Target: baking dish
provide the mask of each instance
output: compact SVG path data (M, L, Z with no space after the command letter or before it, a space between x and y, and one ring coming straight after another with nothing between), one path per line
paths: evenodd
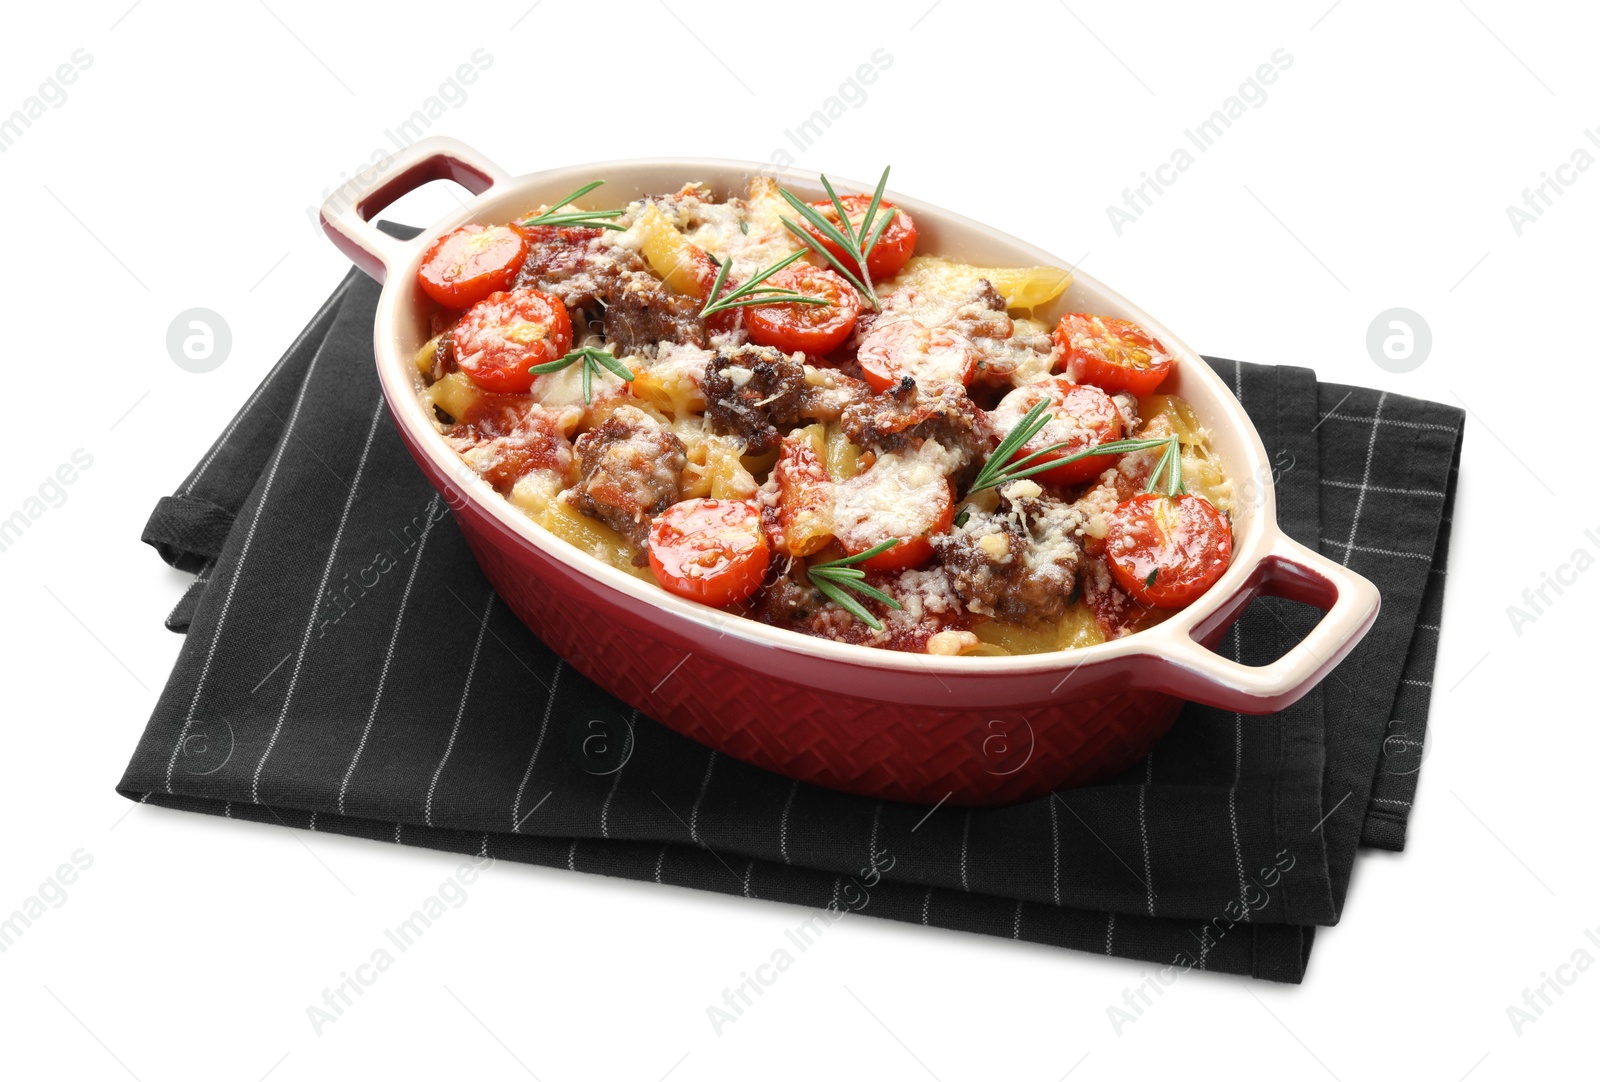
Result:
M746 162L681 158L584 164L513 177L458 141L432 137L411 145L371 178L356 177L324 203L321 222L336 245L384 287L377 307L374 347L384 398L407 447L448 504L483 572L519 619L573 667L641 712L716 750L789 777L875 798L972 806L1007 803L1107 777L1137 762L1167 732L1185 700L1252 715L1276 711L1300 698L1350 651L1375 621L1380 599L1372 583L1290 539L1276 525L1271 462L1248 418L1223 382L1172 331L1109 289L1080 273L1065 293L1035 314L1053 321L1064 311L1087 311L1137 322L1159 337L1179 361L1167 389L1186 398L1210 433L1212 448L1238 486L1232 566L1204 596L1163 623L1124 638L1069 651L1009 657L940 657L880 650L805 636L685 601L580 551L534 524L466 466L438 433L420 397L414 353L430 337L429 304L417 284L417 268L431 240L465 222L499 223L602 177L609 206L699 180L722 192L737 191L756 173L772 174L805 199L823 197L816 180ZM1251 601L1264 594L1316 605L1325 614L1306 639L1268 666L1245 666L1211 650ZM1027 243L910 197L887 196L915 216L926 250L984 266L1068 265ZM373 215L401 195L436 178L455 180L476 197L411 241L395 239L369 224Z

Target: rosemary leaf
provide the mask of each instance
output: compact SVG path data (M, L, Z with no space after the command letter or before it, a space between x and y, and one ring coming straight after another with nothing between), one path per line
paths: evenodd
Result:
M899 543L900 538L890 538L859 553L832 561L813 565L812 570L822 569L827 570L844 567L850 567L865 561L894 547Z
M835 242L842 250L851 251L855 246L852 237L848 237L833 223L809 204L804 202L786 189L780 187L780 194L820 233L826 238ZM845 229L850 229L847 218L843 223ZM822 178L825 185L827 178Z
M860 553L835 560L813 565L807 569L807 576L812 585L875 631L883 630L883 625L852 595L851 591L880 602L893 609L902 609L902 605L892 597L865 582L865 572L854 566L899 544L899 538L890 538Z
M583 363L582 380L584 400L587 405L592 401L592 389L593 377L598 374L602 366L626 382L631 382L635 377L631 370L609 351L591 347L580 347L553 361L529 367L529 371L534 374L547 374L563 370L578 362Z
M624 231L624 227L607 220L623 215L624 211L619 209L600 211L571 211L561 215L557 212L606 182L597 180L581 187L542 213L523 220L518 224L524 227L578 225Z
M633 372L609 351L595 350L595 356L597 360L614 374L626 382L632 382L634 378Z
M839 216L839 225L841 233L851 242L847 247L848 252L860 249L861 238L856 235L847 213L840 199L826 176L822 175L820 180L836 212ZM868 223L863 221L862 228L864 233Z
M1169 499L1187 493L1183 480L1181 450L1177 434L1164 440L1166 447L1151 475L1145 491L1149 493L1158 492L1162 487L1162 478L1166 477L1165 494Z
M832 306L833 302L824 298L813 297L788 288L761 285L772 276L805 256L805 251L797 251L759 272L723 297L720 293L726 282L731 260L725 260L720 264L716 280L700 313L702 318L736 307L765 304L790 303Z
M883 624L858 602L839 587L834 585L825 578L812 578L812 584L826 596L837 603L852 615L875 631L883 630Z
M817 232L850 256L858 266L854 272L846 268L841 261L812 235L788 218L782 219L784 225L811 248L821 254L858 289L874 312L882 309L873 288L866 255L876 243L893 212L892 207L890 213L873 228L888 173L886 166L858 233L852 225L840 198L824 174L820 180L840 221L837 225L786 189L780 188L780 194Z
M810 233L785 217L783 224L813 251L825 258L853 287L865 297L872 299L867 287L856 274L844 266L827 247L823 245Z
M863 240L867 238L869 228L880 206L891 167L886 166L870 200L862 225L861 233ZM865 243L863 249L864 254L870 253L882 232L894 215L895 211L893 207L873 232L870 240Z
M887 226L897 213L897 208L890 208L874 228L871 235L863 246L863 254L869 256Z
M1094 446L1062 458L1044 459L1048 455L1065 448L1066 443L1055 443L1015 460L1011 457L1042 430L1051 418L1045 411L1047 404L1045 399L1035 404L1011 430L991 454L968 490L968 495L989 488L994 488L1094 456L1126 453L1166 446L1170 449L1176 444L1176 438L1118 440ZM1152 477L1152 486L1161 469L1160 465ZM1177 483L1181 492L1181 477Z

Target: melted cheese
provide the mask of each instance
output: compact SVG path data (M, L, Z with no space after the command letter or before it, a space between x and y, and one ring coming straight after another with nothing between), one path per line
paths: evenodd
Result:
M950 503L948 477L960 464L960 452L948 451L930 438L914 451L881 454L870 469L834 487L833 512L835 534L850 551L860 551L891 537L918 537L932 530Z
M603 368L591 377L591 401L586 403L583 392L583 363L579 362L553 373L546 373L535 380L531 392L533 398L542 405L553 410L575 409L583 411L595 404L628 396L628 384L618 376Z
M979 279L987 279L1004 299L1008 309L1032 309L1060 295L1071 283L1071 273L1055 267L1008 268L976 266L931 256L914 256L891 283L895 287L907 287L959 297L967 295Z

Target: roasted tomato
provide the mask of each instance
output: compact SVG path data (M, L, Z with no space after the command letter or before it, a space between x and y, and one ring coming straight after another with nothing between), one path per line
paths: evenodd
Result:
M482 389L502 393L523 393L531 389L535 376L529 368L559 359L571 351L572 329L566 306L555 298L532 289L493 293L472 307L454 330L454 355L457 366Z
M920 566L933 557L931 536L950 531L954 512L953 490L941 466L928 454L931 442L920 451L880 455L868 470L835 486L833 508L835 536L848 555L862 553L893 537L898 544L856 565L867 570L893 571Z
M526 256L528 239L521 233L507 226L486 227L469 223L438 238L427 251L418 273L419 283L432 299L449 308L464 309L511 285Z
M917 228L911 216L902 210L896 209L893 217L886 226L867 258L868 273L874 282L889 278L900 270L913 254L917 238ZM858 232L871 198L864 195L841 195L840 200L850 218L852 228ZM836 244L802 221L803 227L852 273L860 273L856 261ZM825 219L837 225L839 221L838 213L831 201L825 200L811 204ZM895 209L892 203L883 201L875 221L880 221L886 209Z
M861 306L860 294L836 271L800 264L788 267L767 279L766 284L830 301L831 305L779 304L749 306L744 309L747 333L753 342L791 352L802 351L817 357L830 353L844 342L854 329Z
M1062 367L1076 382L1093 384L1112 394L1125 391L1140 397L1151 393L1161 384L1173 367L1174 360L1159 341L1138 325L1122 320L1082 314L1067 314L1062 317L1054 333L1054 340L1064 355Z
M1183 608L1215 583L1228 568L1231 558L1231 530L1221 513L1207 499L1187 494L1170 497L1157 494L1142 494L1119 505L1109 517L1105 554L1114 578L1140 604L1162 609Z
M1097 445L1119 439L1122 432L1122 418L1110 396L1095 386L1073 383L1063 377L1017 388L1004 397L991 415L997 432L1008 432L1041 400L1047 401L1051 419L1039 433L1012 456L1013 460L1026 457L1057 443L1066 445L1033 461L1030 465L1067 458ZM1077 484L1091 480L1117 464L1115 455L1095 455L1036 474L1035 479L1061 485Z
M761 586L769 563L769 549L757 504L748 500L691 499L673 505L651 521L647 558L657 580L666 589L685 598L719 608L747 598Z
M914 536L898 536L896 545L862 561L857 566L863 569L889 572L915 568L927 563L934 555L931 539L933 535L948 532L952 527L954 512L954 499L947 486L945 499L941 501L932 524L927 528ZM872 547L868 545L861 548L847 547L847 552L852 555Z
M933 387L942 385L959 388L970 384L976 372L977 354L970 340L960 333L941 328L931 329L915 320L905 319L885 324L876 324L862 340L856 356L864 378L875 392L884 392L898 385L903 377L910 376L920 386Z

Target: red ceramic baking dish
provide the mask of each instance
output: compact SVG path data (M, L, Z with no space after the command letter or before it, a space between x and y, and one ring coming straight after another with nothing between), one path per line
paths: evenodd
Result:
M1239 491L1232 566L1205 595L1164 623L1124 638L1077 650L1009 657L919 655L822 640L697 605L622 572L542 530L467 468L440 436L422 402L414 353L429 337L429 302L416 283L420 259L431 240L464 222L500 223L602 177L609 207L698 180L725 194L738 192L766 166L740 161L671 159L575 165L514 178L459 142L431 137L413 145L368 179L356 177L322 207L322 223L336 245L383 286L374 332L375 353L387 406L418 465L447 501L483 572L518 617L572 666L641 712L714 749L782 775L858 794L907 802L1000 805L1104 778L1136 763L1169 730L1185 700L1254 715L1279 710L1305 694L1347 654L1376 618L1380 598L1370 582L1288 538L1276 525L1271 463L1247 416L1226 386L1176 334L1114 292L1081 274L1039 317L1053 320L1066 311L1087 311L1134 321L1154 332L1179 360L1170 389L1190 401ZM1069 265L1035 246L909 197L888 193L919 225L921 250L984 266ZM1315 605L1325 614L1305 640L1269 666L1244 666L1210 649L1258 594L1285 597ZM452 179L476 194L463 208L411 241L396 240L368 223L374 214L404 193L434 179ZM815 179L778 171L779 180L806 199L824 197ZM872 187L835 180L840 190Z

